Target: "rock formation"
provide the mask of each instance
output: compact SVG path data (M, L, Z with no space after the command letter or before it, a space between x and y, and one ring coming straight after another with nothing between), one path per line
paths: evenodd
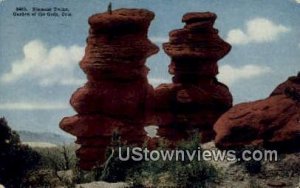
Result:
M213 125L218 118L222 114L232 106L232 97L227 86L219 82L216 78L218 71L217 61L225 56L232 47L218 36L218 30L212 27L217 17L215 13L205 12L201 13L196 12L194 13L188 13L184 15L182 20L185 24L184 28L175 30L169 33L170 41L163 44L164 51L171 57L171 63L169 66L169 73L174 75L172 84L161 84L155 90L155 111L157 112L159 129L158 132L159 135L173 141L186 138L190 130L197 129L201 132L203 142L213 139L214 135L213 129Z
M143 121L147 106L147 101L152 101L154 93L152 86L148 84L147 75L149 70L145 65L146 58L158 52L158 47L149 41L147 37L147 31L151 21L154 17L154 13L150 11L142 9L120 9L110 12L101 13L93 15L89 19L90 29L84 56L80 63L81 69L86 73L88 81L85 85L77 90L72 96L70 102L73 107L78 114L71 117L65 117L60 123L60 128L77 137L76 143L82 145L76 153L80 159L79 166L84 169L90 169L99 163L104 162L106 147L110 145L112 136L116 134L120 135L123 142L130 144L142 144L146 136Z
M300 93L300 86L299 88L300 82L300 71L297 76L293 76L289 77L287 81L284 82L274 89L270 96L273 96L282 94L293 95L292 92L294 92L296 96L297 94L295 93Z
M216 136L215 141L217 146L224 149L242 147L246 145L250 145L254 146L261 145L261 146L287 152L294 151L300 151L300 74L297 76L290 77L287 81L279 85L267 99L251 102L238 104L233 107L218 120L214 126L214 130L216 131Z

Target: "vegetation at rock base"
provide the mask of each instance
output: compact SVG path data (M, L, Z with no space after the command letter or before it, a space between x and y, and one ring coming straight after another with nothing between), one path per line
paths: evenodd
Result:
M165 161L161 160L155 161L141 161L139 162L131 160L127 161L120 161L117 147L123 147L122 152L125 152L125 145L121 145L119 141L120 137L116 137L112 142L113 148L109 148L107 153L108 159L103 165L90 171L83 171L76 166L77 160L75 153L77 146L74 144L48 148L31 148L25 145L22 145L18 134L10 129L4 118L0 118L0 136L1 152L0 159L0 183L8 187L51 187L56 186L75 187L76 184L82 183L86 183L94 181L103 181L112 182L123 181L130 182L136 187L165 185L190 186L203 187L208 182L213 180L217 175L216 169L212 166L205 162L200 161ZM199 148L199 137L193 137L193 139L180 143L177 149L193 150ZM167 150L165 142L160 142L158 149ZM115 149L112 156L111 149Z
M241 161L224 167L224 161L217 161L214 163L196 160L192 161L187 160L181 161L164 161L160 159L157 161L119 161L118 149L119 145L123 148L120 152L125 152L126 145L120 144L118 135L112 142L112 147L107 149L107 161L102 165L90 171L83 171L76 166L77 160L75 154L75 150L79 147L74 144L48 148L32 148L22 144L17 133L9 128L4 118L0 118L0 183L7 187L55 187L59 186L68 187L74 187L78 184L87 183L98 181L115 182L123 181L128 183L134 187L156 187L161 186L172 187L225 187L232 184L238 187L265 187L269 184L277 184L298 185L300 164L300 153L288 154L281 154L278 162L271 162ZM180 142L175 149L190 150L195 150L199 149L199 136L192 136L190 140ZM165 151L168 147L166 141L160 140L157 149ZM245 149L251 150L256 149L262 150L262 148L248 148L240 149L240 153ZM128 146L132 148L135 146ZM112 148L114 151L112 155Z
M208 182L212 181L218 177L217 170L213 166L208 163L204 161L192 160L176 161L175 158L165 161L160 158L159 160L155 161L145 161L145 160L138 162L130 160L125 162L118 159L118 153L115 153L115 155L110 161L106 170L102 172L104 175L102 180L109 181L123 181L132 182L134 187L143 187L170 186L170 185L182 187L204 187ZM190 140L186 141L179 142L177 149L193 151L199 149L200 138L197 136L192 136ZM164 151L169 150L165 143L161 139L161 141L157 150L161 150ZM125 152L125 148L124 146L122 152Z
M240 148L236 150L236 157L240 159L237 163L238 164L240 164L250 175L254 175L260 173L262 170L262 161L258 161L253 159L247 160L243 160L242 153L246 150L250 151L252 152L256 150L263 151L264 149L260 147L252 147L248 146L246 147Z

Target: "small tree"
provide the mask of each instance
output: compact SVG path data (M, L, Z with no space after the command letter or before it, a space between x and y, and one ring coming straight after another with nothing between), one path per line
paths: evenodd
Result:
M110 2L108 6L107 11L109 14L112 14L112 3Z
M35 151L34 151L29 147L21 144L20 139L18 134L9 127L5 118L0 118L0 184L2 184L6 187L21 187L23 179L29 171L33 169L39 162L41 156Z

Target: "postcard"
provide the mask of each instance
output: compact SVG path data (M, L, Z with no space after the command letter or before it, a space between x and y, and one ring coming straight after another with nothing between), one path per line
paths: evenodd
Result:
M300 187L300 38L300 0L258 0L254 1L236 0L219 1L213 0L89 0L0 0L0 187L193 187Z

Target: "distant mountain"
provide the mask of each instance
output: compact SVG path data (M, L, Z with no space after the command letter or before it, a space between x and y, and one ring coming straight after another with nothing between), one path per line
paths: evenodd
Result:
M60 145L67 144L74 142L75 138L69 137L62 135L54 133L46 132L39 133L37 132L25 131L21 130L23 131L17 131L17 132L20 136L21 141L24 142L38 142L51 143L56 145Z

